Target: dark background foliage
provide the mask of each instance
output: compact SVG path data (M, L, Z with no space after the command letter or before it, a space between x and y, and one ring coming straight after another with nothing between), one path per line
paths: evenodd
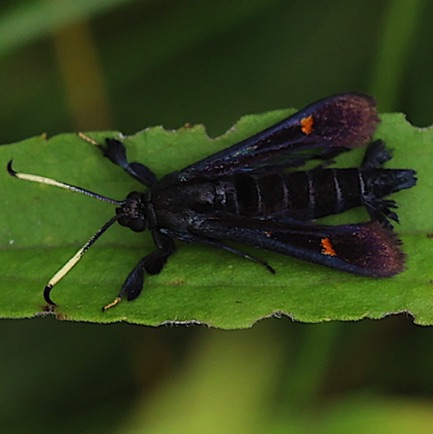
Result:
M416 126L432 125L433 3L419 0L346 0L314 1L252 0L248 2L184 0L96 0L56 1L3 1L0 16L0 126L0 143L8 143L45 132L50 135L77 130L117 129L129 134L154 124L176 129L186 123L204 123L212 137L225 131L243 114L304 105L326 95L353 90L371 93L377 97L381 111L403 111ZM415 326L405 314L376 321L308 325L294 323L286 318L266 320L247 331L225 332L197 327L162 327L154 329L120 324L108 326L62 322L49 318L0 322L0 422L5 432L152 432L373 432L406 432L431 427L433 375L431 362L432 330Z

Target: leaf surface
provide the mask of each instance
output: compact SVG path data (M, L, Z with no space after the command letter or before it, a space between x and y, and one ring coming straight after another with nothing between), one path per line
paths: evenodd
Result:
M245 249L270 262L278 272L272 276L266 269L225 252L201 246L178 243L178 249L160 275L147 277L143 294L133 303L124 302L103 314L101 307L114 299L128 273L139 260L154 249L150 234L136 234L116 224L105 234L80 262L53 290L52 297L58 304L56 314L63 319L104 323L120 321L156 326L165 323L201 323L225 329L246 328L262 318L274 315L287 315L298 321L311 322L376 318L399 312L409 312L419 324L433 324L433 245L432 204L433 178L430 173L432 157L433 128L422 129L411 126L401 114L384 114L376 136L386 141L395 153L387 167L416 169L418 173L418 185L413 189L400 192L393 197L398 203L401 223L396 229L403 242L407 258L407 271L391 279L374 279L356 276L276 254ZM45 312L42 289L52 276L114 212L113 206L52 187L19 181L9 176L5 170L0 171L3 209L0 224L1 266L0 277L0 318L31 317ZM0 147L0 160L4 166L13 158L15 170L50 177L117 199L123 199L130 191L143 189L141 185L100 155L99 151L73 134L63 134L47 139L43 135ZM129 160L144 162L159 176L181 168L253 134L287 116L290 111L277 111L261 115L245 116L225 134L214 139L208 137L203 126L187 126L175 131L154 127L125 138ZM324 220L335 224L368 219L364 210L359 209ZM360 164L364 150L360 149L343 155L336 166L355 167ZM90 135L97 140L119 135L115 132L98 132Z

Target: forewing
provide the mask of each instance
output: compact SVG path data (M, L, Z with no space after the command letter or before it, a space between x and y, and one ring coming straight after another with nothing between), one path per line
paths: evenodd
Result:
M329 159L342 152L364 145L370 141L378 123L378 118L375 101L371 97L361 94L349 93L329 97L314 103L293 115L245 140L187 167L179 172L179 180L186 181L197 177L206 178L213 178L231 174L255 172L274 170L285 167L297 167L303 165L308 159Z
M380 223L371 221L366 223L334 226L296 223L286 223L238 217L224 219L218 218L202 221L195 231L201 235L218 239L222 242L230 242L253 246L327 266L336 269L355 274L374 277L390 277L403 271L404 267L405 256L400 247L401 243L393 231L385 228Z

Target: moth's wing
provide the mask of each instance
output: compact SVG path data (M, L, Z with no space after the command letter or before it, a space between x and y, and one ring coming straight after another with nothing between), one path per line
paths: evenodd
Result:
M370 97L362 94L349 93L329 97L314 103L293 115L241 142L208 157L185 168L178 173L178 180L185 181L198 177L203 178L213 178L226 175L274 170L281 168L296 167L300 166L310 159L330 159L342 152L364 145L370 141L379 121L374 100Z
M404 269L405 256L400 247L401 242L393 231L383 227L380 223L372 221L358 224L339 225L335 226L308 224L296 221L286 222L231 216L227 216L197 220L197 225L191 229L196 235L216 239L223 243L237 243L252 246L309 261L354 274L375 277L389 277L399 273Z

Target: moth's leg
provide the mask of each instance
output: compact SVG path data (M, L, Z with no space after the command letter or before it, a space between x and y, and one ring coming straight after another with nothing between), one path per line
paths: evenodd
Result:
M275 269L265 261L259 258L225 244L219 241L209 240L201 240L200 243L209 245L216 248L220 248L241 257L263 266L270 272L275 275Z
M116 139L110 138L105 139L105 145L100 144L82 133L79 133L79 136L88 142L98 147L102 154L115 164L121 167L129 174L148 187L152 186L156 181L157 179L154 173L146 166L141 163L136 162L128 163L125 146L122 142Z
M257 257L250 254L237 249L222 242L216 239L209 237L205 237L201 235L190 232L186 232L185 234L173 234L171 235L177 239L190 243L195 243L207 245L216 248L223 249L229 252L263 266L269 271L273 274L275 274L275 270L265 261Z
M146 166L141 163L136 162L128 163L126 153L126 149L123 143L118 140L112 138L108 138L105 140L106 146L99 145L99 149L102 151L103 155L115 164L123 168L127 173L135 178L148 187L152 186L157 181L155 174Z
M392 155L391 150L386 147L384 142L380 140L377 140L369 144L363 159L361 166L362 168L375 169L382 168L383 164L391 159Z
M330 166L335 163L335 159L330 158L321 162L312 168L311 170L324 169L328 168Z
M155 231L153 234L154 239L158 249L141 259L129 274L124 283L118 295L113 302L110 303L103 307L104 311L118 304L125 295L128 301L131 301L137 298L140 294L143 288L145 273L152 275L153 274L159 274L166 263L168 258L175 252L175 244L172 238L168 236Z
M371 219L379 221L384 227L391 229L394 228L389 220L392 220L399 223L399 219L397 213L391 210L397 208L397 203L393 200L389 200L370 196L364 199L364 205Z

